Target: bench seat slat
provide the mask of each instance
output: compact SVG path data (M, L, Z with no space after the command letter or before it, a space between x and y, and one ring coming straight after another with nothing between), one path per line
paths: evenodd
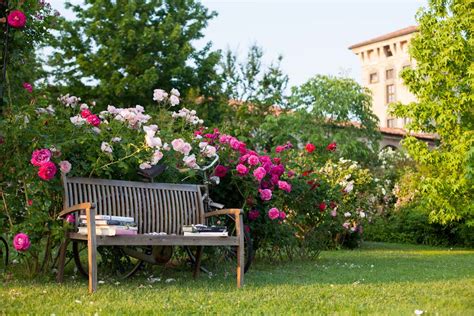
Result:
M238 237L234 236L223 237L200 237L176 235L151 235L137 234L139 235L115 236L96 236L97 242L97 246L110 246L115 245L130 246L153 245L185 246L220 246L229 245L234 246L238 245ZM87 235L76 233L69 233L68 237L73 240L80 240L87 241Z

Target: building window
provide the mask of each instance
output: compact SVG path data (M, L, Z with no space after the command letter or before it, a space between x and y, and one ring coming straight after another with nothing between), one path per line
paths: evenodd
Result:
M369 77L369 81L371 84L379 82L378 81L378 73L376 72L372 73L370 73Z
M394 55L393 54L389 45L385 45L383 48L384 53L386 57L390 57Z
M388 118L386 124L387 122L387 127L390 128L394 128L398 127L396 125L396 119L392 118Z
M376 60L374 58L374 51L372 50L368 50L367 52L367 56L369 61L372 61Z
M386 78L384 79L389 80L394 79L394 69L387 69L386 72Z
M394 102L395 102L395 85L393 84L388 84L390 85L386 85L386 103L388 104Z
M404 52L408 51L407 50L407 45L408 47L407 42L408 41L404 41L400 42L401 50Z

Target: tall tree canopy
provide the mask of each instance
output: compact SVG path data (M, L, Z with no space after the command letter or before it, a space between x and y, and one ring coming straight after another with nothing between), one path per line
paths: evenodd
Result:
M148 104L152 102L152 90L158 87L168 90L176 87L186 96L211 96L220 91L220 77L216 73L215 68L220 59L220 51L211 51L210 43L198 50L194 45L194 41L201 39L209 20L215 16L215 12L211 12L196 0L84 0L84 3L76 5L67 2L67 7L72 8L77 18L71 21L62 20L59 30L59 35L53 43L56 50L50 62L54 68L53 75L56 81L67 87L67 92L95 99L106 104L110 103L123 104Z
M375 162L380 134L377 128L379 121L371 109L371 97L369 91L350 78L317 75L298 87L293 87L289 102L289 106L294 110L285 114L273 117L268 117L263 127L266 132L263 137L272 139L273 144L280 144L289 140L296 143L312 142L319 145L334 141L339 144L338 153L346 158L354 159L366 163Z
M394 106L394 112L397 116L410 118L412 123L407 126L410 130L436 133L441 141L438 147L432 148L412 137L405 139L404 145L412 157L418 162L419 172L415 188L424 208L430 210L430 219L443 224L456 221L465 221L470 225L474 225L474 184L473 180L474 144L474 62L474 17L472 0L430 0L427 8L422 9L418 14L419 32L412 40L410 46L410 54L417 62L416 68L405 70L402 74L405 83L411 92L416 95L418 101L407 105L399 104Z

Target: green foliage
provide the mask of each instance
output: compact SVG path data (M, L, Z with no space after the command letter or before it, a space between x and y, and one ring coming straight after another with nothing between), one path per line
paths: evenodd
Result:
M376 158L380 136L377 129L378 120L371 110L371 98L369 92L351 79L346 78L317 75L299 87L294 87L288 105L295 110L275 117L269 115L261 128L265 131L260 137L272 145L284 143L289 140L296 144L304 144L308 142L326 145L333 141L338 144L338 156L359 161L366 165L373 164Z
M5 17L11 10L21 10L26 16L26 23L24 27L20 29L9 27L7 39L6 27L6 23L0 23L0 61L3 63L5 43L7 46L7 51L6 75L5 82L0 82L0 90L2 90L3 103L9 106L9 109L0 109L3 112L11 111L11 107L18 102L26 102L28 99L28 92L21 86L25 82L33 83L44 76L44 72L38 56L38 52L46 43L51 36L49 28L57 23L57 13L53 12L49 4L34 0L15 0L13 1L8 1L8 6L5 11L4 3L0 1L0 18L5 13ZM0 64L0 75L2 70L3 64Z
M406 69L402 74L405 84L419 101L407 105L397 104L392 108L395 115L411 119L411 123L406 127L411 130L433 133L439 136L439 146L430 149L426 144L411 137L406 138L403 143L408 152L418 164L416 177L420 180L415 185L416 194L424 208L431 210L430 220L437 223L446 224L464 220L470 226L474 225L474 183L472 175L472 149L474 145L474 79L474 41L473 34L474 19L471 0L456 0L439 1L431 0L428 7L418 12L419 32L411 41L410 54L417 62L416 69Z
M208 97L219 95L221 78L216 74L215 67L220 59L220 52L211 50L210 43L199 50L193 46L193 42L203 37L203 30L216 13L210 12L201 4L193 0L156 0L114 1L106 0L96 1L86 0L81 4L67 4L75 13L77 19L70 21L63 20L58 29L60 34L51 44L57 49L50 62L54 68L53 77L64 86L60 90L94 100L103 107L110 103L122 105L135 104L146 105L151 104L151 91L158 86L166 89L177 88L186 96L192 98L203 96L204 102L209 102Z
M455 222L448 225L443 225L436 223L430 223L429 214L422 205L413 203L409 206L388 212L383 215L374 219L369 225L365 226L364 236L364 240L402 243L411 244L440 245L447 246L452 245L473 247L474 243L474 233L471 228L464 223Z

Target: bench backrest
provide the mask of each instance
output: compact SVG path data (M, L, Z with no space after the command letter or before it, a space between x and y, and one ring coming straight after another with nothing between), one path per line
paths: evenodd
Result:
M200 185L178 184L150 183L114 180L82 178L73 178L63 177L64 195L64 206L69 207L79 203L90 202L95 204L97 214L133 217L137 223L139 233L164 232L168 234L181 234L183 225L199 224L204 222L204 211Z

